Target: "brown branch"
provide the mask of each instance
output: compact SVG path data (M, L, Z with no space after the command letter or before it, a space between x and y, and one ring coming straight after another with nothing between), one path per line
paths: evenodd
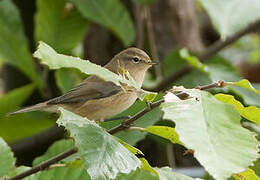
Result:
M122 130L128 129L134 122L135 121L141 117L145 114L161 104L163 101L164 103L163 99L160 100L150 104L150 106L148 106L144 109L138 113L134 116L125 121L119 125L113 128L108 131L110 134L114 134Z
M230 45L243 36L247 34L255 31L259 29L260 29L260 20L259 20L254 23L251 24L244 29L236 33L232 36L223 41L220 40L216 42L208 48L207 49L204 53L202 53L197 57L203 62L204 62L216 54L216 53ZM164 79L155 87L147 90L154 91L158 92L166 88L173 82L179 79L192 70L192 68L188 66L185 66L174 74Z
M153 61L157 63L159 65L155 66L154 65L155 70L156 78L160 80L162 79L162 73L159 59L158 50L156 45L154 29L153 30L152 18L150 10L150 7L146 6L144 7L145 13L145 17L147 29L148 34L149 42L150 47Z
M207 49L205 52L198 56L198 57L201 61L205 61L210 58L214 55L221 50L225 48L239 39L245 35L249 34L250 33L254 32L260 29L260 19L254 22L255 23L250 24L245 28L231 36L224 41L220 40L216 42L208 48Z
M162 100L159 100L153 103L151 103L145 108L134 116L125 121L119 125L113 128L108 131L110 134L114 134L122 130L123 130L127 129L132 126L134 122L148 112L157 107L162 103L164 102L164 99L160 99ZM188 94L182 92L175 95L177 96L181 99L186 99L184 98L188 97Z
M74 154L78 151L76 147L74 147L44 162L18 175L8 179L6 180L19 180L25 177L29 176L42 170L46 169L53 164L57 163L59 161L68 157L73 154ZM162 103L164 102L164 99L162 99L150 104L148 104L148 106L132 117L125 121L119 125L113 128L108 131L110 134L114 134L122 130L129 129L135 121L144 115L148 112L157 107ZM224 86L225 85L224 81L218 81L220 82L210 84L208 85L200 86L196 87L196 89L205 90L205 89L216 88L220 88ZM189 95L184 92L181 92L175 95L182 99L186 99Z

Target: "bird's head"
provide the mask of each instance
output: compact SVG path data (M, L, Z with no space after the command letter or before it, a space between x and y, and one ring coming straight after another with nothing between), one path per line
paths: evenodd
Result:
M150 67L155 64L146 53L142 50L137 48L132 47L127 49L126 49L117 54L114 58L117 62L118 61L119 66L120 66L131 73L131 74L137 71L144 71L144 72Z

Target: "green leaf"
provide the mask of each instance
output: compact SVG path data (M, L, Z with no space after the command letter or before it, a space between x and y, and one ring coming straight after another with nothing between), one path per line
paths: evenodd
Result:
M83 160L83 165L87 170L92 179L101 179L114 178L120 173L129 173L134 170L142 164L131 152L126 149L112 136L105 131L94 122L65 110L60 107L61 115L57 122L58 124L63 126L70 131L72 137L74 138L76 147L78 147L80 156Z
M49 114L41 112L37 112L21 114L17 114L10 116L6 116L6 114L16 110L20 108L22 103L31 95L36 85L30 84L13 90L7 94L0 98L0 135L8 142L13 142L24 137L30 136L47 128L47 127L51 127L55 122L51 119L50 120ZM30 126L27 125L30 124Z
M10 148L4 140L0 137L0 179L3 176L7 175L10 170L15 167L15 159L13 154Z
M109 0L111 1L103 0L71 0L79 10L82 14L85 17L90 20L107 28L113 32L124 44L126 46L131 45L133 42L135 38L135 32L134 28L133 23L127 10L121 3L119 0Z
M233 177L235 180L242 180L240 179L247 180L260 180L260 176L259 178L252 169L249 169L245 171L237 174L234 174Z
M260 18L260 13L259 15L260 8L260 4L258 0L249 0L245 1L241 0L209 0L211 1L205 0L199 0L199 1L203 6L208 13L215 27L220 34L222 39L224 39L229 36L241 30L247 26Z
M40 156L35 159L34 158L33 165L35 166L41 163L42 162L47 160L53 157L70 149L74 147L74 143L72 139L64 139L57 141L52 144L45 153L44 155ZM78 159L78 154L76 153L60 161L60 162L65 163L75 160L77 157Z
M150 133L155 135L160 136L169 140L173 143L177 143L181 145L183 144L179 141L179 136L176 132L175 129L167 126L150 126L145 129L145 130Z
M55 76L57 85L63 94L67 92L84 80L82 76L78 70L74 69L62 68L64 69L60 69L56 71L55 72Z
M23 27L19 12L16 6L12 2L11 0L2 0L0 3L0 32L1 36L0 41L0 61L7 63L16 67L24 73L33 81L36 83L40 83L41 82L35 69L35 65L32 57L29 51L27 40L25 36L23 31Z
M230 104L234 106L234 107L239 113L242 116L248 120L249 120L259 125L260 125L260 108L253 106L245 107L231 95L221 94L217 94L216 93L215 98L224 103Z
M48 65L50 69L71 68L75 68L86 74L91 75L96 75L102 79L113 82L114 83L119 86L120 86L120 82L123 83L127 84L136 88L136 89L140 89L135 82L128 80L122 76L120 76L112 72L105 68L98 65L94 64L87 60L83 60L79 58L70 56L62 55L64 54L59 54L53 49L48 45L43 42L40 42L40 43L37 50L34 54L34 57L40 59L42 64L44 64Z
M228 178L234 173L238 173L245 170L254 161L259 157L258 153L259 149L258 150L259 142L255 139L255 134L241 127L240 122L241 118L237 111L231 106L218 101L214 96L207 92L197 90L193 89L194 90L183 90L194 98L172 102L165 98L166 103L162 103L161 107L164 112L164 118L174 121L176 125L175 129L179 136L180 141L189 149L195 150L194 155L200 163L213 177L219 180L223 180Z
M51 46L56 48L54 49L62 53L67 53L71 54L72 50L80 43L83 41L86 32L87 26L87 22L76 9L71 3L66 2L66 0L54 0L56 1L48 0L37 0L37 12L35 16L35 36L36 42L43 41Z
M249 90L255 93L260 95L260 90L256 90L247 79L243 79L237 82L227 82L228 85L232 85L244 88Z
M164 167L162 168L155 168L156 170L159 174L159 179L162 180L194 180L193 178L180 174L173 172L174 171L170 168L168 167Z
M191 56L186 48L184 48L180 50L180 56L184 59L192 66L202 71L207 72L209 73L208 69L204 64L199 61L197 57L193 56Z

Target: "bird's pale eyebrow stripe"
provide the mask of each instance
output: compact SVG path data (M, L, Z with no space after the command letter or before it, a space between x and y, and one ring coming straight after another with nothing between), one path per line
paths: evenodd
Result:
M137 57L142 60L145 61L149 61L150 59L151 58L147 55L141 52L133 52L129 51L126 55L128 59L132 59L133 57Z

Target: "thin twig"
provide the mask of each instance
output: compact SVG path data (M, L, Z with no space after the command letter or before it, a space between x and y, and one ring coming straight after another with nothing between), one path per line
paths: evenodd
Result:
M157 63L159 65L155 66L154 65L156 77L158 80L162 80L162 73L159 59L158 50L156 44L155 36L153 27L151 14L149 5L144 7L145 13L145 17L147 29L148 34L149 42L150 47L153 61Z
M251 24L244 29L236 33L232 36L228 38L224 41L220 40L216 42L208 48L201 54L197 57L203 62L204 62L216 54L216 53L230 45L236 41L243 36L250 33L260 29L260 20L259 20L254 23ZM166 88L173 82L179 79L188 73L192 70L192 68L188 66L185 66L174 74L170 76L163 79L156 87L150 89L146 89L148 90L157 92L162 90Z
M8 179L6 180L19 180L30 175L38 172L42 170L46 169L53 164L57 163L59 161L68 157L73 154L75 154L78 150L74 147L44 162L18 175ZM134 122L148 112L157 107L162 103L164 102L164 99L162 99L152 103L148 106L132 117L125 121L119 125L113 128L108 131L110 134L114 134L122 130L129 129L127 128L131 127ZM223 87L225 85L224 81L218 81L220 82L210 84L208 85L195 87L198 89L203 90L211 88ZM185 92L181 92L175 95L181 99L185 99L188 95Z
M203 90L209 89L217 87L221 88L226 86L226 84L223 80L219 80L218 82L207 85L201 86L197 86L196 89Z

